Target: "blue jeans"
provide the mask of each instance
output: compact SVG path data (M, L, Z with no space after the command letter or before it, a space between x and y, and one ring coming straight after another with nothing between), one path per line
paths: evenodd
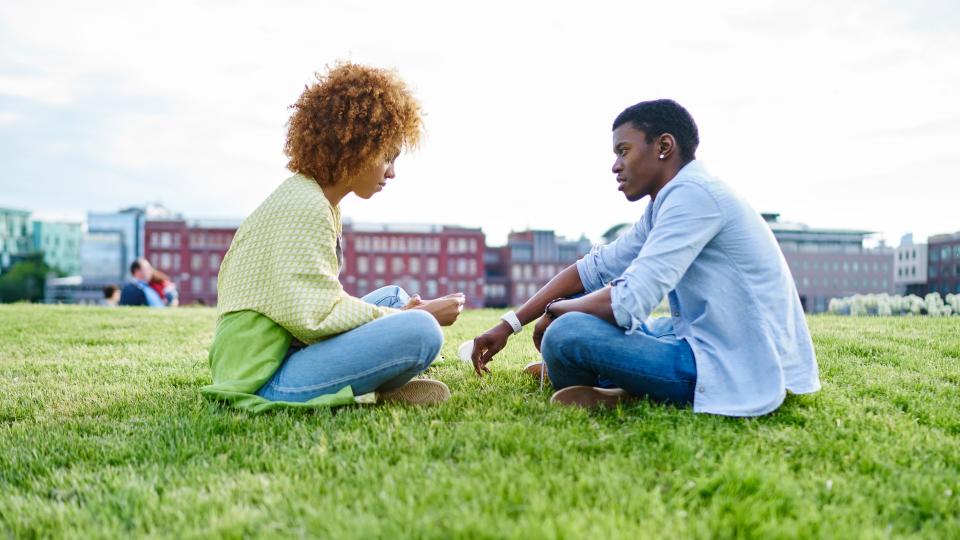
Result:
M549 325L541 344L541 352L548 369L548 375L556 390L575 385L619 387L636 396L647 396L654 400L682 404L693 403L696 380L696 367L693 353L686 341L676 337L671 319L667 317L656 319L649 324L645 324L634 334L626 335L623 329L594 316L573 311L558 318Z
M297 350L291 349L281 366L273 376L256 394L271 401L303 402L321 395L334 393L347 386L351 386L353 393L359 395L378 390L382 391L396 389L427 369L439 352L444 338L436 319L426 311L412 310L385 316L344 333ZM367 303L401 309L409 299L407 293L397 286L386 286L362 297Z

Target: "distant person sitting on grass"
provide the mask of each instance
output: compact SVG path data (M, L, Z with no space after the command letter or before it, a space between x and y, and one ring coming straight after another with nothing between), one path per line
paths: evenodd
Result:
M166 304L159 294L149 285L154 273L154 269L147 259L140 258L131 263L130 270L132 280L125 285L121 291L119 305L124 306L146 306L164 308Z
M154 270L154 274L149 283L150 287L158 293L167 307L177 307L179 304L179 297L176 285L172 281L168 275L159 270Z
M103 305L114 307L119 304L121 292L119 287L114 284L110 284L103 287L103 294L104 296Z
M459 293L431 301L412 298L397 286L383 287L360 299L346 294L337 278L342 265L340 201L350 193L367 200L383 189L394 176L394 162L402 150L416 145L421 135L421 109L403 81L389 71L346 63L337 66L304 91L293 108L285 148L293 176L283 182L241 225L223 261L218 278L218 320L209 356L214 383L202 389L204 394L256 412L279 405L328 406L351 403L363 395L370 399L422 404L447 400L450 390L440 381L413 378L425 371L438 354L444 338L439 325L452 325L463 308L464 296Z
M700 139L693 119L683 107L671 100L641 102L624 110L613 122L614 171L619 189L631 203L651 197L642 218L617 240L590 253L561 272L515 312L505 314L502 322L474 340L473 363L479 376L510 336L540 316L532 336L555 390L552 402L589 407L645 396L658 401L693 405L693 411L735 416L766 415L780 406L787 392L810 393L820 388L816 358L794 281L768 224L726 184L711 176L694 156ZM671 316L654 319L647 318L666 295L669 301Z

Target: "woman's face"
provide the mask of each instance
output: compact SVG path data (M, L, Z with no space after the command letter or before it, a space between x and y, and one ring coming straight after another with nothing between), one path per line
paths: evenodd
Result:
M351 191L361 198L368 199L385 187L387 180L395 178L394 164L397 157L397 153L393 153L383 160L379 160L370 165L357 176L350 185Z

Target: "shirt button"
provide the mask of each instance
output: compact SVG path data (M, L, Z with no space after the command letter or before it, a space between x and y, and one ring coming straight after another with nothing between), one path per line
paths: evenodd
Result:
M674 317L679 317L680 315L681 314L677 311L674 311L673 314Z
M698 390L700 393L704 393L705 391L705 387L701 386L698 389Z

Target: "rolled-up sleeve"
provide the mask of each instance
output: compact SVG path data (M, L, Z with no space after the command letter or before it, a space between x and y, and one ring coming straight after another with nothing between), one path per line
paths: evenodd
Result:
M690 183L683 183L664 191L656 202L651 228L638 254L620 275L611 282L611 303L616 322L630 334L641 325L669 291L674 289L698 255L720 230L724 219L722 211L711 195L701 186Z
M600 289L621 275L640 252L647 235L647 231L642 218L626 232L608 245L594 247L589 253L577 261L576 265L582 283L586 292L592 292Z

